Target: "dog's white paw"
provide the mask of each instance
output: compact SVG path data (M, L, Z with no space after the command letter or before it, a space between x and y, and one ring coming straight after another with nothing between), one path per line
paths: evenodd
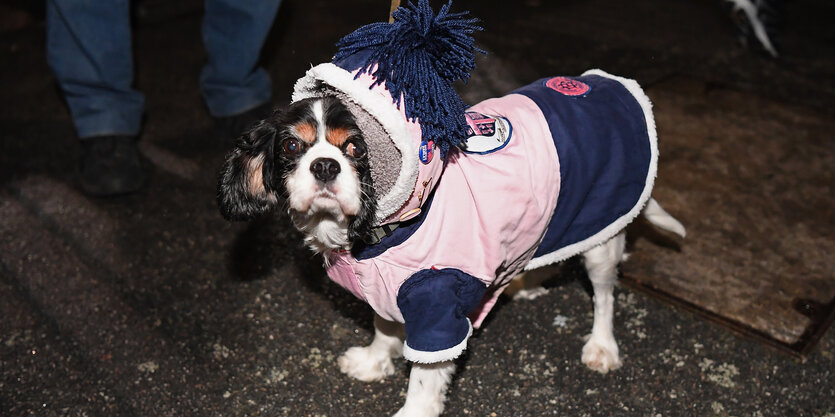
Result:
M537 287L539 288L525 289L520 290L515 294L513 296L513 300L533 300L541 296L548 294L548 289L541 287Z
M619 357L619 351L615 340L605 341L601 341L591 338L584 346L582 352L582 361L586 366L595 371L605 374L609 371L617 369L621 367L622 363Z
M430 402L417 406L411 406L408 404L404 405L399 411L392 416L395 417L438 417L443 411L443 404L440 400L436 402Z
M362 381L369 382L383 379L388 376L393 374L395 369L389 353L385 350L372 348L371 346L363 347L356 346L349 349L342 355L338 359L338 364L341 371L351 377Z

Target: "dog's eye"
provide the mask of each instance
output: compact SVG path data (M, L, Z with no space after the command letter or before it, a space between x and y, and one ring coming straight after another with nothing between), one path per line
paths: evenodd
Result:
M282 148L285 154L293 155L298 153L301 149L301 144L296 138L290 138L285 140L282 144Z
M363 144L352 141L348 141L345 146L345 153L353 158L359 159L365 156L366 150Z

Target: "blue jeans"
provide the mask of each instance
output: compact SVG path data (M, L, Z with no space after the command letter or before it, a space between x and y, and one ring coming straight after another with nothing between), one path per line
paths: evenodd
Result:
M47 0L47 60L65 96L80 138L117 134L137 136L144 108L144 96L132 87L133 75L129 0ZM281 0L206 0L202 32L208 60L200 75L200 86L210 113L216 117L233 116L268 102L271 97L271 84L267 71L257 66L261 48L272 24Z

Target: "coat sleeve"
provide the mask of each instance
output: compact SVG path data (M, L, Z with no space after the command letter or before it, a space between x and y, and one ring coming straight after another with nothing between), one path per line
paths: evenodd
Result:
M419 271L406 280L398 291L397 304L405 320L406 340L404 348L404 357L410 361L422 363L432 363L454 359L466 349L467 341L472 333L472 326L467 316L479 305L486 291L486 285L476 278L457 269L431 269Z

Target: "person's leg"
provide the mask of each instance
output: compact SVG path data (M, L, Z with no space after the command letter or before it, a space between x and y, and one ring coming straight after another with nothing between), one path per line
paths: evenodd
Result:
M202 31L204 43L208 56L208 61L201 73L200 82L203 95L212 116L223 119L252 112L261 113L268 111L273 88L266 70L258 66L260 52L278 10L281 0L206 0Z
M88 195L107 196L128 193L139 189L144 181L136 140L144 107L144 99L141 93L131 88L133 77L129 0L47 0L47 58L68 104L81 144L79 171L81 187Z
M68 104L80 138L108 135L125 135L134 136L138 134L144 106L143 95L131 87L133 80L133 65L131 45L130 12L129 0L108 0L88 1L66 0L48 0L46 9L47 25L47 59Z

